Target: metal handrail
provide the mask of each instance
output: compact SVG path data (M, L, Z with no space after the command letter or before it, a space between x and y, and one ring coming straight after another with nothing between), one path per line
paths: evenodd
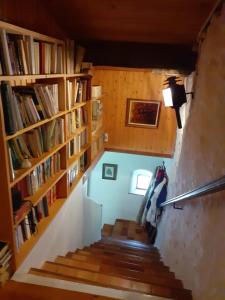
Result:
M225 176L223 176L215 180L210 182L206 184L200 186L192 190L180 195L170 199L164 202L159 206L164 207L171 204L177 203L184 200L190 200L201 196L211 194L220 191L225 190Z

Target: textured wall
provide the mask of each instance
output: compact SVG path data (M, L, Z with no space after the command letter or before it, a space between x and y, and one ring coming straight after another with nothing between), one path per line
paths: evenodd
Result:
M154 100L162 101L162 92L163 82L166 77L162 72L150 71L152 70L110 68L106 69L100 67L94 71L93 83L102 85L103 89L104 127L109 136L109 141L104 145L109 149L148 154L153 155L172 156L174 151L176 127L175 112L161 104L161 110L160 114L159 125L157 129L130 127L125 126L126 114L126 108L127 98Z
M189 116L182 134L182 144L178 144L179 156L175 154L175 168L172 173L174 177L170 186L170 196L175 196L222 176L225 172L225 54L225 23L223 18L218 16L213 19L201 48L195 90L195 96L189 105ZM184 211L175 210L171 207L166 208L159 230L157 242L165 261L170 265L180 279L182 279L186 287L192 289L195 300L219 300L225 299L225 287L224 283L225 271L224 255L225 251L225 204L224 200L225 192L220 192L209 196L196 199L188 203L184 203Z

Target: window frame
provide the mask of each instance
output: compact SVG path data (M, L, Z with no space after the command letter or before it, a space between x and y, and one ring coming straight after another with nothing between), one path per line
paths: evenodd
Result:
M131 177L129 189L129 194L139 195L140 196L144 196L147 190L153 176L153 173L151 171L144 169L137 169L133 171ZM141 176L139 175L149 177L149 183L146 189L137 188L138 184L138 176Z

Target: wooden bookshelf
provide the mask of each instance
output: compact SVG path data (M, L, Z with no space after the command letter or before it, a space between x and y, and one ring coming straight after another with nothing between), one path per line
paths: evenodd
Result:
M20 265L32 249L46 229L55 217L74 189L87 170L91 167L92 159L96 158L103 150L102 146L95 150L92 156L93 144L102 136L103 128L99 123L97 130L93 133L92 122L91 79L90 75L80 73L72 74L67 74L66 42L28 30L0 21L0 26L1 40L3 35L12 35L16 40L28 41L29 39L38 43L43 43L52 47L54 57L54 49L58 47L63 57L59 56L60 61L54 62L61 65L61 73L53 73L12 75L4 74L0 75L0 81L8 84L13 92L18 86L27 87L38 85L50 87L56 84L58 93L57 112L50 116L16 130L11 134L6 134L7 130L4 115L6 113L2 98L2 89L0 95L0 171L3 176L0 188L0 192L5 201L1 204L0 217L1 222L0 231L0 240L8 242L13 254L12 263L12 270L15 271ZM28 150L32 153L27 136L28 135L38 131L40 134L39 139L43 139L43 143L45 142L43 132L53 123L59 122L63 124L61 128L61 136L64 136L64 140L46 151L42 144L42 154L28 158L30 164L27 168L14 170L15 176L11 177L15 162L11 158L15 158L15 153L9 152L7 148L12 147L12 143L21 139L29 145ZM42 179L34 193L23 198L32 202L32 207L29 211L25 211L19 220L14 224L12 196L12 190L18 187L27 178L31 179L33 172L38 168L43 171L37 175ZM42 204L49 194L53 194L53 190L55 199L53 203L47 202L49 215L41 218L37 224L37 231L33 233L18 246L18 230L24 220L36 209ZM73 140L83 134L85 138L80 147L78 153L68 156L70 144ZM72 183L68 186L68 174L76 161L80 162L81 166L75 178ZM34 70L33 61L27 61L32 58L32 54L29 59L26 57L27 69ZM72 117L72 113L76 118L75 130L71 130ZM45 165L50 161L50 175L46 176ZM19 121L14 119L16 115L11 105L13 119L13 124ZM20 95L6 101L16 101L17 97L24 97ZM24 155L24 145L23 151L19 148L20 154ZM56 171L52 171L56 166L60 168ZM13 47L17 45L13 39ZM12 46L6 44L6 49ZM48 61L49 71L51 62ZM7 64L1 60L0 63ZM54 161L56 155L58 160ZM40 55L39 60L43 59ZM9 59L15 59L14 56ZM25 66L23 70L25 73Z
M103 150L104 148L104 143L103 136L104 132L103 121L103 111L102 96L100 93L97 97L97 94L96 97L92 98L91 103L91 112L90 116L91 120L91 138L90 136L91 142L91 160L94 161Z

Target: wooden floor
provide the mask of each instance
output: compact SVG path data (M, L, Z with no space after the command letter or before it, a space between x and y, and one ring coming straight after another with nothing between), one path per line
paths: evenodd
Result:
M152 295L179 300L186 300L192 299L191 292L183 288L182 282L175 278L175 274L170 271L168 267L163 264L158 251L154 246L148 244L148 238L144 228L132 221L117 220L114 226L110 225L104 225L102 232L102 239L88 247L67 253L67 256L57 256L54 262L46 261L40 269L32 268L28 273L49 278L61 279L72 282L84 283L91 285L147 294ZM63 290L18 283L11 281L3 290L0 299L55 299L89 299L110 299L110 298L75 292L71 292Z

